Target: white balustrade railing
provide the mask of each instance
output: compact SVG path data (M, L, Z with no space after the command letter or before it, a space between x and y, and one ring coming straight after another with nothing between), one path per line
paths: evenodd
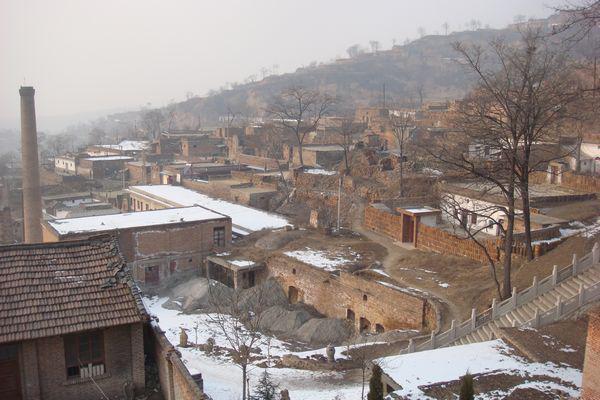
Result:
M407 348L400 351L401 354L444 347L476 330L481 326L502 317L521 305L525 304L548 292L565 280L584 272L600 262L600 245L596 242L592 251L580 259L574 254L571 264L560 270L555 264L552 274L539 281L534 277L531 286L519 292L513 287L512 296L498 303L494 297L491 307L479 314L473 308L470 318L458 324L453 320L451 326L447 331L436 334L432 332L430 339L417 345L411 339ZM556 305L550 310L541 313L536 310L535 316L532 320L524 322L523 326L535 327L551 323L576 310L580 307L600 297L600 282L585 289L581 285L578 293L570 298L564 300L559 298Z

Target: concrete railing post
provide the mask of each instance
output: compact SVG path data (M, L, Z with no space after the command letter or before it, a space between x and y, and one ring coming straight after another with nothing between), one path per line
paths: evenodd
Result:
M497 311L497 302L496 298L493 298L492 303L491 310L492 316L491 314L491 318L493 321L496 317Z
M436 347L436 336L434 331L432 331L431 334L430 343L431 341L431 349L435 349Z
M451 322L450 335L450 341L454 341L456 338L456 320L453 319Z
M578 295L578 306L581 307L585 304L585 291L584 287L582 283L579 284Z
M552 285L555 286L557 285L558 277L558 266L556 265L553 266L552 277Z
M477 316L476 309L474 308L472 308L471 317L471 331L474 331L476 328L476 314Z
M558 296L556 302L556 313L555 320L559 320L561 316L562 312L562 300L560 296Z
M534 316L532 326L534 328L538 328L539 326L540 321L539 310L537 307L534 311Z
M516 308L517 304L517 298L518 296L517 289L518 288L514 287L512 289L512 294L511 299L512 309Z
M572 259L572 276L576 276L578 273L578 258L576 253L574 253Z
M408 353L413 353L415 350L415 346L413 338L409 339L408 348Z
M538 295L538 291L539 287L537 275L533 277L532 287L533 297L535 297Z
M598 242L596 242L593 247L592 252L592 263L595 264L599 263L600 261L600 246Z

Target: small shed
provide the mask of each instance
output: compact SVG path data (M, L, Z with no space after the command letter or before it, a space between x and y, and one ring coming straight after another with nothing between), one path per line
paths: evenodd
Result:
M419 223L430 226L436 226L441 216L441 210L426 206L411 206L409 207L400 207L396 208L397 214L401 216L402 226L402 243L416 243L417 239L418 231L417 227Z
M217 281L233 289L246 289L254 286L259 283L260 275L265 269L264 264L229 256L208 256L206 259L206 277Z

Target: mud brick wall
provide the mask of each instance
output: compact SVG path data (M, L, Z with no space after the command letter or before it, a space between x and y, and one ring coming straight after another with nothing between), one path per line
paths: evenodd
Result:
M600 400L600 308L597 307L590 315L588 329L583 372L582 395L581 400Z
M468 238L461 238L443 230L438 228L432 227L419 223L417 227L417 240L416 247L433 251L444 254L467 257L487 264L488 260L484 251L478 245ZM495 261L500 260L499 242L495 240L487 240L485 244L490 254Z
M279 169L277 160L272 158L262 157L252 155L242 154L237 155L237 161L241 164L249 165L260 168L265 168L268 170L277 170ZM280 164L288 164L284 161L280 161Z
M298 300L312 306L321 313L329 317L346 319L348 310L354 311L356 328L359 329L359 322L361 317L368 319L371 325L371 331L375 331L377 323L383 326L385 330L402 329L434 329L436 319L435 310L426 299L388 287L342 271L339 276L319 268L311 266L285 256L274 256L267 260L266 264L268 275L277 279L289 297L291 288L295 288L298 293Z
M364 223L367 228L391 238L397 241L402 241L402 216L376 208L372 205L370 205L365 208L365 218Z
M561 186L563 186L571 189L580 190L585 192L589 192L600 193L600 177L585 175L576 174L572 172L568 171L562 174Z
M161 391L165 400L201 400L206 398L203 392L203 387L195 382L191 375L179 357L175 349L166 338L161 330L155 326L149 326L147 329L147 335L151 349L151 354L157 366Z

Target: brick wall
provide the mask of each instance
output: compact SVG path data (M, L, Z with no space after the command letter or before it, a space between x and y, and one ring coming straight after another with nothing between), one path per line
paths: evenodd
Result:
M600 308L596 308L590 315L588 329L583 372L582 395L581 400L600 400Z
M370 205L365 208L365 216L364 223L367 228L391 238L397 241L402 241L402 216L388 212L387 212L372 205Z
M485 263L489 262L483 250L471 240L461 238L438 228L432 227L419 223L417 226L417 239L416 248L423 248L445 254L467 257ZM498 250L498 242L494 240L492 241L486 241L485 244L490 254L495 261L500 260L500 254Z
M21 343L22 361L22 379L24 383L25 399L63 400L76 399L94 399L102 397L96 385L88 379L67 379L63 337L57 336ZM133 324L117 326L103 330L106 374L94 378L96 383L109 398L121 398L123 391L126 381L134 384L135 393L143 393L145 383L142 329L142 324Z
M396 290L366 279L343 272L338 276L322 269L311 266L285 256L275 256L267 260L266 264L268 274L278 280L288 295L291 287L298 289L298 300L314 307L321 313L329 317L346 319L348 308L355 313L355 318L357 329L360 317L367 318L371 324L371 330L375 332L375 325L380 323L386 330L401 329L435 329L436 320L435 311L426 299Z
M577 174L573 172L567 171L562 174L561 186L569 188L586 192L594 192L596 193L600 192L600 177L585 175Z
M206 398L203 392L203 388L196 383L187 369L181 360L177 352L158 327L153 326L148 328L149 343L151 350L151 355L156 363L162 394L165 400L201 400Z

